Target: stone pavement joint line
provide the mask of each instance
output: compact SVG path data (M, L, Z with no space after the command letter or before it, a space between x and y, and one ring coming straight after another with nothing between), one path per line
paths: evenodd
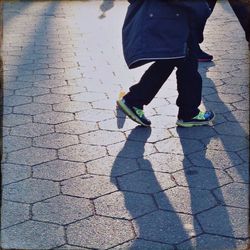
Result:
M171 75L168 81L145 110L152 121L152 128L141 128L124 116L114 103L121 90L127 91L129 87L138 80L147 66L128 71L123 58L121 44L121 29L128 1L4 1L4 38L2 52L4 67L4 93L2 183L1 232L1 248L7 249L102 249L241 250L248 248L248 203L249 181L248 164L249 56L243 30L226 0L219 1L206 26L203 49L214 56L214 62L200 64L199 69L203 79L203 107L215 110L216 119L211 127L180 129L175 126L177 110L175 102L177 96L175 74Z

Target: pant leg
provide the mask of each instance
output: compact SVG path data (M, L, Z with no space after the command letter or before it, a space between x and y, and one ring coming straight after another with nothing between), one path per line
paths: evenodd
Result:
M185 61L179 63L177 67L176 75L177 79L177 89L179 94L176 103L179 108L178 117L180 119L189 119L195 116L200 112L198 108L201 103L202 87L202 79L198 71L198 62L192 51L190 50L187 56Z
M174 69L176 65L178 60L172 59L174 60L159 60L152 64L143 75L138 83L129 88L130 91L124 96L125 101L129 103L130 105L135 106L139 108L143 108L143 105L145 105L149 104L158 92L162 86L168 78Z

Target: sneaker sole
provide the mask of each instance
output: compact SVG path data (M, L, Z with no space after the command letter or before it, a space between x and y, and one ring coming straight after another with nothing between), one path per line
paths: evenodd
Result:
M132 111L130 111L130 110L120 99L119 101L118 99L117 104L122 110L130 119L143 126L148 127L151 125L147 125L145 124L134 115Z
M184 122L178 121L177 120L176 125L183 127L191 127L198 126L209 125L209 123L213 121L215 117L215 114L214 116L211 120L202 122L194 122L196 123L192 122Z

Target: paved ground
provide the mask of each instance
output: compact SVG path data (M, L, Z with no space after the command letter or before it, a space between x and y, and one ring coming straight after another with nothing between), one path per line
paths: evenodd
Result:
M248 107L249 60L247 46L242 29L226 1L218 3L206 27L206 39L202 46L214 56L214 62L199 65L204 80L203 97L203 106L215 110L217 117L212 127L178 129L175 125L177 110L174 103L177 95L174 73L154 101L145 109L153 124L151 129L142 128L125 118L115 106L115 101L121 89L127 90L131 84L137 81L146 67L129 71L124 63L121 47L121 28L127 5L126 1L105 2L97 1L4 1L4 43L3 47L4 73L3 160L2 165L3 183L1 247L8 249L177 249L221 250L246 249L248 236Z

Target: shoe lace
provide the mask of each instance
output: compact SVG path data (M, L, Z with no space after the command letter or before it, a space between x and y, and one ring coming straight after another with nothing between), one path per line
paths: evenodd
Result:
M143 110L138 108L134 107L134 109L137 115L141 118L145 115L144 114Z

